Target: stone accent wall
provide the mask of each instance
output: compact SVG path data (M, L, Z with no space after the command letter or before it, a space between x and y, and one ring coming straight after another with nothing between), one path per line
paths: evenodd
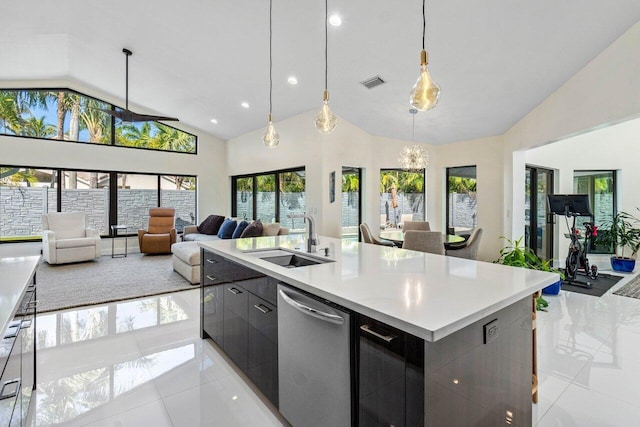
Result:
M4 186L0 188L0 237L38 236L42 234L42 213L56 212L56 190L48 187L25 187ZM62 212L78 211L87 212L89 225L98 230L103 235L109 235L108 221L109 189L62 189ZM133 233L139 228L146 228L148 224L148 209L157 205L157 190L121 189L118 193L118 223L130 226L128 232ZM180 232L183 226L195 223L195 190L162 190L162 206L172 207L176 208L176 227Z

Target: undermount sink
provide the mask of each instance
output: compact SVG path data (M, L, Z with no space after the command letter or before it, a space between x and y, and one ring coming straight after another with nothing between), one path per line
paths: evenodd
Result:
M294 268L322 264L330 262L334 262L334 260L329 258L322 258L311 255L294 253L289 251L278 248L279 249L245 252L256 257L274 264L287 268Z

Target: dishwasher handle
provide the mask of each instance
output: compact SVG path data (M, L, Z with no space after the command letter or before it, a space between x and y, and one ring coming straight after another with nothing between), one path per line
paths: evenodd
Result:
M313 308L300 303L294 300L286 294L283 290L278 290L281 296L285 302L304 314L308 315L327 322L336 324L340 325L344 324L344 318L340 316L328 313L323 312Z

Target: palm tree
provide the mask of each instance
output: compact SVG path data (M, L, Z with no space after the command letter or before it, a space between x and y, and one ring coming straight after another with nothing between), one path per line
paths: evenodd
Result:
M46 139L51 137L56 134L56 130L54 126L46 123L45 121L45 117L41 116L39 119L35 117L31 117L23 122L19 134L25 136Z
M16 134L21 121L21 117L16 100L15 91L0 91L0 120L2 124L2 133L7 134L10 132Z
M92 99L87 98L83 98L83 104L81 110L80 116L83 128L87 129L89 136L89 142L96 143L105 143L109 138L104 134L108 134L111 122L109 116L99 109L104 108L104 104ZM90 175L90 188L98 188L98 174L93 171Z
M162 124L160 123L152 122L157 132L149 148L153 148L171 151L186 152L193 152L195 145L195 140L194 136Z

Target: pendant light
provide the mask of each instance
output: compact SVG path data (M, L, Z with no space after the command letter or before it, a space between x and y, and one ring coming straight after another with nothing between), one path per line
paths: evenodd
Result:
M415 172L421 171L426 168L429 158L427 151L423 146L416 144L403 147L398 158L399 165L405 170ZM415 125L415 116L419 110L413 108L408 111L412 116L412 135L411 139L414 143Z
M323 94L323 104L320 111L316 117L315 122L315 126L318 131L325 134L330 134L336 127L338 120L336 116L331 111L329 107L328 75L328 0L325 0L325 18L324 22L325 30L325 88Z
M279 144L279 136L273 124L272 113L272 39L272 0L269 0L269 106L268 125L262 140L266 147L273 148Z
M427 68L428 60L428 54L425 49L426 18L425 9L425 0L423 0L423 11L422 9L423 21L422 48L420 55L421 65L420 74L410 94L410 102L411 106L421 111L429 110L435 107L439 99L441 91L437 83L433 81Z

